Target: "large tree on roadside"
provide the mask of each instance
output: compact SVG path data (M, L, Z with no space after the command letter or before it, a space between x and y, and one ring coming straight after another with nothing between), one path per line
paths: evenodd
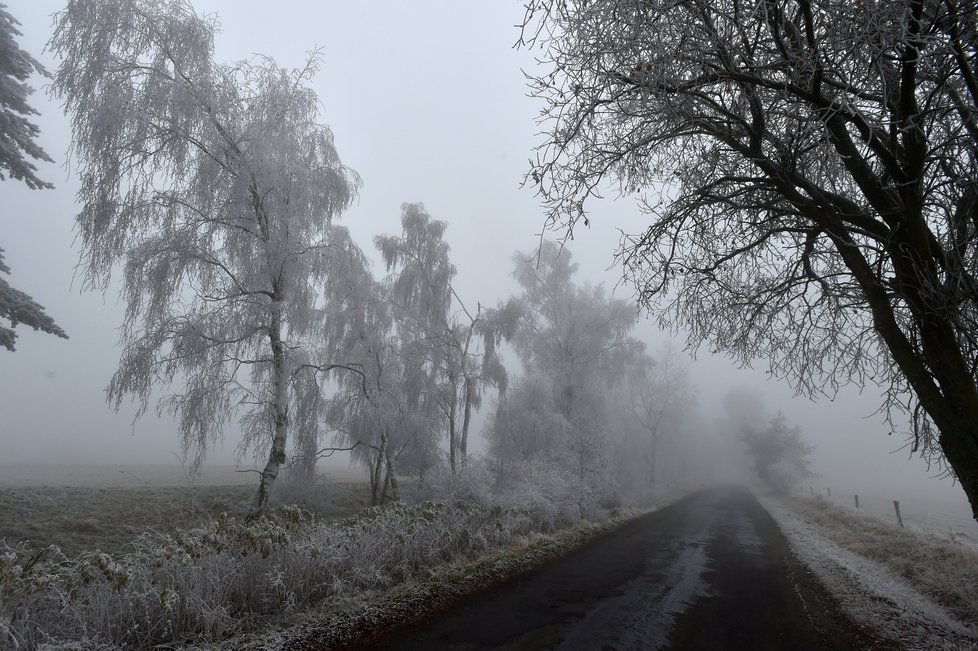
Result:
M29 159L53 162L36 140L40 130L28 117L38 113L26 100L33 90L26 82L32 74L47 76L47 72L39 62L17 45L16 38L20 33L17 28L18 21L6 11L5 5L0 2L0 180L11 178L23 181L30 189L50 189L55 186L37 177L36 167ZM15 350L15 326L22 325L67 339L65 333L32 297L11 286L0 277L0 317L9 321L10 327L0 326L0 345L11 351ZM0 249L0 273L9 274L10 270L3 261L3 249Z
M73 128L72 150L81 182L77 226L87 286L106 289L114 269L122 272L121 292L128 307L121 331L121 362L106 392L116 407L128 396L137 397L144 412L157 387L177 386L159 405L177 416L183 448L198 465L208 445L237 414L248 443L267 454L255 505L263 510L285 459L289 434L296 422L314 425L318 420L295 412L318 404L319 375L329 369L350 330L344 326L349 312L337 308L347 284L332 279L362 274L365 261L345 230L332 223L354 196L358 178L339 161L330 130L318 121L319 100L308 85L319 61L314 54L302 70L285 71L266 58L223 65L214 60L215 19L198 16L185 0L71 0L56 17L56 29L49 46L63 61L54 78L53 92L63 100Z
M978 6L961 0L578 0L530 0L523 37L542 47L542 59L553 66L535 80L534 92L545 104L543 119L548 136L530 173L555 221L569 228L587 220L586 201L612 180L626 193L640 192L650 225L626 240L618 254L646 305L663 305L662 321L687 328L694 343L704 342L743 361L766 356L773 371L806 392L833 391L841 384L874 381L886 387L888 406L908 411L916 450L945 459L966 492L978 518L978 268Z

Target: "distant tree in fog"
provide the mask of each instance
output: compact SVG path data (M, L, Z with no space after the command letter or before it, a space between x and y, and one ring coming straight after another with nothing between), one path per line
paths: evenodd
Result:
M688 376L688 364L677 350L667 346L660 348L653 356L645 353L636 356L628 362L624 383L620 391L620 399L629 420L638 427L640 439L637 443L637 450L628 449L628 455L640 456L647 493L652 495L657 479L656 472L661 445L667 437L683 430L683 422L696 403L696 390Z
M338 445L350 449L353 462L365 468L371 483L371 504L379 504L389 499L400 500L398 477L413 474L419 477L440 461L437 445L441 415L434 393L424 390L428 384L423 364L417 364L411 351L400 349L394 336L367 338L359 349L364 376L363 381L350 374L341 381L341 390L330 399L327 421L338 434Z
M18 22L6 9L5 5L0 2L0 181L8 177L23 181L30 189L52 189L53 185L36 176L36 167L28 158L54 162L37 143L39 128L27 117L38 113L27 101L33 90L26 82L32 74L49 75L36 59L19 47L15 37L19 36ZM12 287L0 276L0 317L9 321L9 327L0 325L0 345L11 351L15 350L16 326L23 325L64 338L66 334L32 297ZM11 274L10 269L3 261L3 250L0 248L0 273Z
M764 429L744 428L739 432L739 438L745 445L747 454L751 457L757 476L772 489L781 494L788 494L800 481L814 476L810 468L809 456L815 450L802 440L800 427L788 427L785 416L779 412Z
M223 65L214 60L215 19L198 16L186 0L72 0L56 16L56 29L49 46L63 61L54 78L53 93L63 100L73 128L72 150L81 182L77 226L87 287L107 289L113 270L120 269L127 310L121 332L121 362L106 392L116 408L130 395L138 399L142 415L157 387L177 387L158 407L177 416L182 445L196 465L235 414L240 415L246 445L268 453L256 496L256 508L263 509L286 457L288 438L297 427L317 428L319 419L306 417L306 410L318 408L320 383L355 330L356 311L342 309L350 288L367 275L364 258L345 229L333 223L354 197L359 179L338 158L330 129L318 121L319 100L308 85L320 62L314 53L301 70L282 70L269 57ZM315 433L299 432L308 441Z
M947 462L978 511L978 183L978 5L960 0L853 0L740 2L736 0L530 0L523 35L544 62L531 92L541 99L545 137L528 177L540 192L553 223L570 229L588 221L587 202L614 182L624 194L642 193L649 226L624 239L619 257L647 306L658 306L662 322L686 328L691 339L746 361L765 356L773 372L807 393L832 392L845 383L881 383L893 416L909 415L915 451Z
M425 347L410 337L405 338L387 296L388 290L372 280L360 287L364 300L358 301L362 315L361 335L345 351L346 357L361 370L362 374L346 374L338 378L338 389L325 403L324 423L335 433L334 440L338 449L350 450L352 462L366 468L371 486L372 504L380 504L388 498L400 500L397 477L412 474L420 475L440 461L437 446L441 416ZM330 454L337 448L328 448L323 453Z
M604 476L608 455L610 415L618 407L612 403L614 390L625 381L627 363L644 350L644 345L630 335L638 316L633 304L608 297L601 286L574 284L577 265L571 262L570 251L551 241L545 241L535 254L514 254L514 276L523 290L514 302L513 313L519 315L512 343L521 360L525 375L499 403L488 437L499 468L504 470L507 463L531 455L561 464L577 475L579 510L583 511L613 478Z

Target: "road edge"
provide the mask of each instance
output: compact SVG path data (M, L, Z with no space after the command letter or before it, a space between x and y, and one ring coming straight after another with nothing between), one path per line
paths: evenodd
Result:
M363 592L348 597L329 599L264 633L243 635L219 643L203 645L194 648L251 651L270 651L282 649L340 649L363 645L394 629L420 621L480 592L504 583L614 532L642 517L659 510L682 498L678 497L650 508L622 512L597 523L587 523L546 535L534 534L523 542L472 560L452 562L438 568L426 579L407 581L388 590Z
M850 619L871 637L881 640L879 648L924 649L978 649L978 637L926 596L882 565L843 547L820 532L817 527L781 501L754 493L756 497L781 530L800 569L799 577L816 581Z

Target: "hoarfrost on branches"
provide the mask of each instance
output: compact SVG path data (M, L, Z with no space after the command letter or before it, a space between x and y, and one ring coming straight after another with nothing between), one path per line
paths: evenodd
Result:
M47 72L39 62L17 45L15 37L21 35L17 28L18 22L6 9L5 5L0 2L0 180L5 180L7 176L24 182L32 189L51 189L53 185L40 179L36 174L37 168L28 158L49 162L54 162L37 143L39 129L28 117L38 113L26 100L33 91L26 81L34 74L48 76Z
M58 15L50 49L64 59L54 78L53 92L63 100L73 127L72 147L81 182L77 223L86 285L105 290L116 265L121 263L126 316L121 331L122 352L119 367L108 387L108 399L116 406L132 395L144 413L157 386L181 387L158 404L177 417L183 449L196 466L236 413L245 432L244 445L267 453L255 505L263 509L286 456L288 437L297 424L312 429L318 421L304 412L316 408L319 378L338 367L335 361L356 323L340 305L348 298L341 292L365 271L365 260L345 229L333 223L355 196L359 178L339 161L331 130L319 122L319 101L309 84L320 63L314 52L301 70L283 70L267 57L227 64L213 61L216 19L197 15L186 1L120 0L71 0Z
M421 204L403 204L402 209L402 234L398 236L380 236L374 239L390 273L387 283L387 295L398 324L398 331L406 349L414 348L429 368L430 389L442 414L449 438L449 462L453 472L465 464L472 411L481 407L483 389L492 386L505 392L507 376L496 350L500 342L512 334L512 319L507 320L505 307L490 309L478 302L476 310L470 309L454 289L453 282L456 270L449 257L450 249L443 236L448 224L431 218Z
M33 300L30 296L12 287L0 276L0 317L9 320L10 327L0 326L0 345L11 351L15 350L16 335L14 328L21 324L67 339L65 332L44 312L44 308ZM10 270L3 260L3 249L0 249L0 273L10 274Z
M625 194L638 194L649 218L646 228L624 236L619 258L646 305L656 308L663 324L686 330L694 346L703 343L744 363L766 357L774 374L791 380L800 392L831 394L844 384L880 383L890 415L910 422L914 449L931 459L949 464L978 514L978 190L978 6L956 0L851 1L533 0L527 3L523 42L539 46L543 72L531 80L532 94L541 99L544 138L528 176L546 204L551 222L571 229L588 221L588 202L611 181Z
M55 187L36 176L36 167L28 158L50 162L54 162L36 142L40 129L27 118L38 113L26 100L33 91L26 81L34 73L45 76L47 72L36 59L18 47L15 37L21 35L16 27L19 23L6 9L4 4L0 4L0 181L8 177L23 181L30 189L49 189ZM29 295L12 287L0 277L0 317L9 321L9 327L0 326L0 345L11 351L15 350L16 334L13 329L20 324L64 338L66 334ZM0 273L9 274L11 269L4 263L0 248Z
M625 378L629 362L644 352L644 345L629 335L637 319L637 309L625 301L609 298L600 285L577 285L572 281L578 266L571 261L570 252L553 241L544 241L535 255L514 254L515 277L523 290L511 309L516 321L512 342L522 361L524 373L507 395L501 398L489 432L491 450L505 475L506 466L519 459L534 458L557 464L576 474L577 504L582 518L602 492L614 492L605 475L611 431L611 415L617 408L612 396Z

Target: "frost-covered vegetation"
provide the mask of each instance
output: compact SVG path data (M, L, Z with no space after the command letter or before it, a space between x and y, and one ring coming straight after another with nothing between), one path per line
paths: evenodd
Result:
M546 486L518 482L503 490L489 490L484 470L434 477L424 490L448 497L443 502L422 501L409 505L393 504L366 510L342 521L326 522L295 506L285 506L253 520L224 516L205 519L195 528L168 533L147 532L137 538L125 553L85 552L71 558L56 547L36 548L4 545L0 557L0 634L3 646L33 647L79 641L84 646L113 645L144 648L159 644L212 641L296 612L326 598L388 588L406 580L426 576L444 563L470 558L518 542L526 536L576 522L573 492L558 484L550 491L553 475L544 475Z
M978 552L945 537L907 530L874 517L856 513L831 504L823 499L796 498L786 502L794 513L815 527L821 534L846 549L879 563L907 581L919 591L947 609L962 622L978 622Z
M315 607L258 634L247 634L231 638L217 647L231 651L303 648L338 648L391 627L419 621L474 593L484 590L569 552L597 537L611 532L641 513L627 510L596 523L586 522L549 534L534 534L521 539L515 544L472 560L464 558L433 569L429 575L415 578L383 592L369 591L324 600Z

